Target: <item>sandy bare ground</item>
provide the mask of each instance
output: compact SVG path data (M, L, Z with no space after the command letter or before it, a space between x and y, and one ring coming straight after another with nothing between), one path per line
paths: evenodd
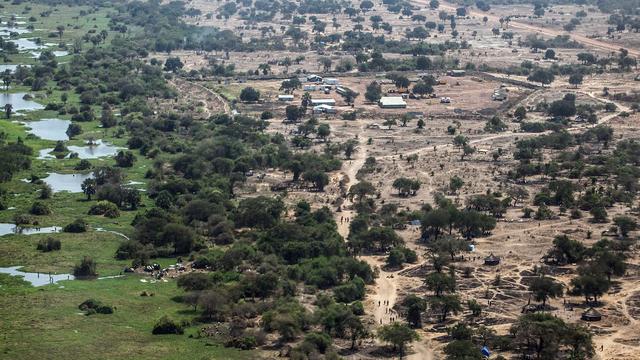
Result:
M204 110L206 117L223 112L226 114L231 114L231 107L219 94L195 82L185 80L179 77L175 77L169 81L180 93L182 97L187 97L191 100L201 101L204 105Z
M610 52L620 51L620 46L589 38L582 35L534 26L515 21L510 21L508 26L518 29L551 37L555 37L559 35L569 35L574 40L586 46ZM499 17L490 14L475 10L467 10L468 14L474 16L485 17L494 22L499 21ZM455 12L456 6L447 3L441 2L440 7L442 9ZM430 1L423 0L412 0L413 3L422 6L428 6ZM628 48L629 54L637 57L640 56L640 50L632 48Z
M378 256L366 255L359 258L365 261L373 268L379 269L379 275L371 289L371 294L366 302L367 313L372 314L376 327L397 321L398 315L393 309L398 297L398 291L401 275L397 272L390 272L382 270L384 264L383 257ZM359 170L364 165L367 154L367 149L365 143L361 137L359 137L359 149L352 160L344 162L342 172L338 175L349 179L347 190L360 181L355 177ZM341 220L345 218L353 219L356 214L353 210L353 203L348 200L343 205L341 213L335 212L339 232L346 240L349 234L349 223ZM424 341L424 336L422 333L421 340L413 343L413 352L405 358L417 360L434 359L433 351Z

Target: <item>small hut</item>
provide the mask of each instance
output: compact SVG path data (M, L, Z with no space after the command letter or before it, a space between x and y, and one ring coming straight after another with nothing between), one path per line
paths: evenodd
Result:
M499 265L500 261L500 258L491 253L489 256L484 259L484 264L490 266L494 266Z
M599 321L602 319L602 315L597 310L592 307L591 307L585 311L581 316L581 320L592 322Z

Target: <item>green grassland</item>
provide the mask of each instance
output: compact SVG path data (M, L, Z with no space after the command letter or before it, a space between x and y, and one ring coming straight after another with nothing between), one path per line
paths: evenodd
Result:
M3 339L0 349L0 358L26 359L31 358L61 359L65 358L86 359L238 359L255 358L254 353L225 348L197 335L198 326L189 327L184 335L151 335L151 329L156 320L166 314L177 320L189 320L195 315L190 308L173 300L181 293L173 281L152 283L139 281L144 277L134 275L118 278L88 281L67 281L37 289L23 287L16 278L0 275L0 307L3 313L0 329ZM76 307L88 298L94 298L115 307L114 314L86 316ZM143 291L151 292L155 296L139 296Z

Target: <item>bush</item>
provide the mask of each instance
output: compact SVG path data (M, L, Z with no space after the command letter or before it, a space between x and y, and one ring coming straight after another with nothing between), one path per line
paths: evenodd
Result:
M82 311L86 311L86 315L90 315L98 313L101 314L113 314L113 307L109 306L103 304L99 301L92 299L87 299L77 307Z
M260 98L260 92L255 89L251 87L247 87L243 89L242 90L240 94L240 100L244 102L255 102L259 100Z
M349 112L345 112L341 115L343 120L356 120L357 116L357 113L354 111L347 111Z
M331 346L332 340L328 334L324 333L316 332L312 332L305 336L304 342L310 344L318 350L321 354L325 353L327 349Z
M400 267L403 265L406 260L403 252L399 248L395 248L390 251L390 252L387 258L386 262L388 266L393 268Z
M114 158L118 167L132 167L135 161L136 161L136 157L134 155L131 151L119 151L115 157L116 158Z
M120 216L119 210L117 206L113 203L109 201L100 201L93 205L92 205L88 213L90 215L103 215L108 218L116 218Z
M352 313L357 316L361 316L365 314L365 312L363 304L361 301L355 301L350 305Z
M52 189L48 184L44 184L41 189L40 195L39 198L42 199L50 199L53 193Z
M243 336L241 337L234 338L224 343L226 347L232 347L243 350L248 350L255 349L258 345L255 336Z
M263 111L261 114L261 119L264 120L268 120L273 118L273 113L269 111Z
M27 214L22 214L18 213L13 216L13 221L16 226L23 225L28 225L32 223L32 218Z
M36 215L47 215L51 214L51 210L48 204L45 203L40 201L35 201L32 205L30 211L31 214Z
M49 237L46 239L42 239L38 242L37 246L37 250L39 250L43 252L47 252L59 250L61 249L61 244L60 240Z
M413 263L417 261L417 254L413 250L406 248L402 247L398 247L391 250L387 259L387 265L390 267L399 267L406 263Z
M63 229L64 232L73 233L81 233L86 232L88 228L88 224L84 219L80 218L78 218L71 223L65 226Z
M365 285L364 281L360 278L356 276L353 280L346 284L340 285L334 288L334 294L336 301L340 302L349 303L358 300L363 300L365 293Z
M94 260L89 256L85 256L80 264L76 265L73 272L74 276L79 277L92 277L97 276L96 268L96 264Z
M92 166L89 160L83 159L73 168L76 170L81 170L79 171L91 169Z
M176 334L180 335L184 333L183 325L171 319L166 315L161 318L158 321L154 326L153 331L152 329L152 334L156 335L163 334Z

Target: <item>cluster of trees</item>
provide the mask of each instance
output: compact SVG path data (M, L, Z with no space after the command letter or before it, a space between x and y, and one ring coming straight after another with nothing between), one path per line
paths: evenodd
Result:
M637 222L628 216L616 217L615 222L620 233L620 239L616 240L603 239L588 247L584 246L581 242L570 238L565 235L557 236L553 242L553 246L544 259L550 264L578 264L578 273L571 281L572 287L569 292L573 295L583 295L587 304L597 305L599 297L606 293L611 286L611 279L615 276L621 276L625 274L627 267L626 259L633 242L628 236L629 232L637 228Z
M422 236L423 240L428 241L436 240L442 235L446 233L452 236L453 230L457 230L460 235L469 240L475 237L479 237L488 234L491 230L495 228L496 222L494 215L499 215L504 212L503 210L497 211L496 208L503 209L505 202L496 200L493 196L484 196L471 199L467 207L463 209L459 209L448 199L441 194L436 194L436 201L437 207L433 208L429 205L424 206L422 212Z

